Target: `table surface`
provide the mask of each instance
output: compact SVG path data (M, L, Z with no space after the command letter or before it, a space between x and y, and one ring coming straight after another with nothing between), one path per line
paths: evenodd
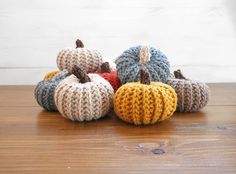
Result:
M158 173L236 173L236 84L209 84L212 90L210 104L200 112L194 113L175 113L169 120L150 126L133 126L125 123L120 120L112 113L100 120L85 123L73 122L65 119L56 112L47 112L38 106L33 97L33 86L0 86L0 173L41 173L78 173Z

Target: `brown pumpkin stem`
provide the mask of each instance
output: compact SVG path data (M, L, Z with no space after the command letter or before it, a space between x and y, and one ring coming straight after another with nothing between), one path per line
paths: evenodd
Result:
M188 78L184 77L180 69L179 69L175 71L174 70L174 74L175 78L180 79L186 79Z
M109 62L104 62L101 66L101 72L104 73L110 73L111 72L111 68L110 67Z
M140 72L140 83L143 84L150 85L151 84L151 80L149 71L147 69L143 68L141 68L139 72Z
M72 74L73 74L80 80L80 84L81 83L91 82L91 80L86 72L78 66L76 65L75 65L72 70Z
M76 42L76 48L83 48L84 46L83 42L79 39L77 39Z

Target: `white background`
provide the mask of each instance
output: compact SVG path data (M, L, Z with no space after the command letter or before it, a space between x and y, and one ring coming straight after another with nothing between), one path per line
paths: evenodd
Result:
M148 44L156 47L166 54L170 61L172 69L181 68L187 77L208 82L236 82L236 0L0 0L0 84L35 84L42 79L46 72L56 69L56 58L57 54L61 48L70 46L74 48L74 41L78 38L82 39L87 47L91 48L95 48L101 51L106 59L111 61L121 54L127 48L140 44Z

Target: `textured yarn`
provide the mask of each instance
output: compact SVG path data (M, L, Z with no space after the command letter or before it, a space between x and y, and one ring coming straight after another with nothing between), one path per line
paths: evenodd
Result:
M174 88L176 92L178 97L177 110L177 111L182 112L194 112L198 111L207 105L209 98L210 91L209 87L205 84L201 82L193 80L175 79L170 79L167 81L167 85L168 84Z
M117 58L115 62L118 75L121 80L122 84L124 84L127 82L134 82L139 80L139 72L140 68L144 66L144 67L148 69L150 73L152 82L153 81L166 82L166 81L170 74L169 65L170 67L169 62L167 58L162 52L155 48L151 47L138 46L136 47L132 47L125 51Z
M206 84L198 81L188 79L183 76L181 70L176 70L178 71L174 71L174 75L172 78L168 79L167 84L168 84L174 88L176 92L178 97L177 110L177 111L184 112L194 112L198 111L207 105L208 101L209 101L210 89Z
M104 62L101 66L101 72L98 74L102 77L108 81L112 86L115 92L121 85L121 83L116 71L113 71L110 67L110 66L109 62Z
M110 83L114 90L115 92L121 85L121 83L119 78L117 74L117 72L113 71L109 72L111 73L99 73L99 75L105 79Z
M53 77L47 80L40 81L37 85L34 91L34 95L37 102L40 106L49 111L57 111L57 108L54 101L54 94L56 86L58 85L60 81L64 79L65 77L69 75L68 71L67 70L63 70Z
M53 77L61 71L56 70L54 71L52 71L48 73L44 76L44 80L47 80Z
M92 50L85 48L64 48L66 49L61 50L58 55L57 58L57 65L60 70L67 69L71 74L72 68L75 66L73 65L77 65L84 69L87 73L92 73L96 72L100 70L100 65L103 63L102 56L97 50Z
M174 112L176 110L177 98L176 94L173 88L168 85L158 82L151 82L151 85L142 84L138 82L134 82L132 83L128 83L120 87L115 94L114 99L114 108L115 112L119 118L126 122L138 125L144 124L145 125L149 124L153 124L159 121L162 121L169 118Z
M92 82L80 83L79 79L75 75L71 75L60 82L56 89L55 94L55 101L59 111L64 117L74 121L86 121L95 120L100 118L104 116L109 112L112 107L113 103L114 90L108 81L101 77L97 74L88 74L88 75Z

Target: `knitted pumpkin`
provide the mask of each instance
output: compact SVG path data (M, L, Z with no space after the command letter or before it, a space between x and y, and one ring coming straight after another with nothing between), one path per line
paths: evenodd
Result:
M114 99L114 108L115 112L119 118L126 122L138 125L145 124L143 125L153 124L159 121L162 121L169 118L174 112L176 108L177 101L177 97L175 91L168 85L158 82L150 82L150 75L147 69L141 68L140 71L140 82L134 82L128 83L120 87L115 94Z
M100 70L100 67L103 61L102 62L102 57L100 53L96 50L92 50L85 48L84 47L83 42L78 39L76 42L76 48L68 48L62 49L59 53L57 57L57 65L60 70L67 69L71 74L73 66L76 65L77 65L84 69L87 73L91 73L96 72Z
M47 80L53 77L61 71L56 70L54 71L52 71L48 73L44 76L44 80Z
M34 95L37 102L40 106L49 111L57 111L57 108L54 101L54 94L56 86L60 83L59 82L69 75L68 71L66 70L64 70L60 72L53 77L46 80L43 80L38 83L34 91Z
M209 99L210 91L209 87L204 83L197 81L188 79L184 77L180 70L176 70L178 71L174 71L174 78L170 78L167 82L167 84L168 84L174 88L176 92L178 97L177 110L177 111L184 112L194 112L198 111L207 105Z
M108 81L112 86L115 92L121 85L121 83L116 71L112 71L108 62L106 62L102 64L101 67L101 73L99 73L99 75Z
M88 121L98 119L106 115L110 110L112 108L114 91L112 87L108 81L101 77L97 74L88 74L77 66L75 66L72 72L73 74L66 78L62 81L60 83L57 87L55 91L55 99L56 105L59 111L64 117L69 119L73 121Z
M140 46L136 46L138 47L133 47L123 52L123 54L118 57L115 62L118 75L121 80L122 84L126 83L127 82L134 82L139 80L139 72L140 68L144 66L149 72L151 76L151 80L153 81L157 81L164 82L166 81L170 74L169 66L170 66L166 56L163 53L156 49L152 47Z

